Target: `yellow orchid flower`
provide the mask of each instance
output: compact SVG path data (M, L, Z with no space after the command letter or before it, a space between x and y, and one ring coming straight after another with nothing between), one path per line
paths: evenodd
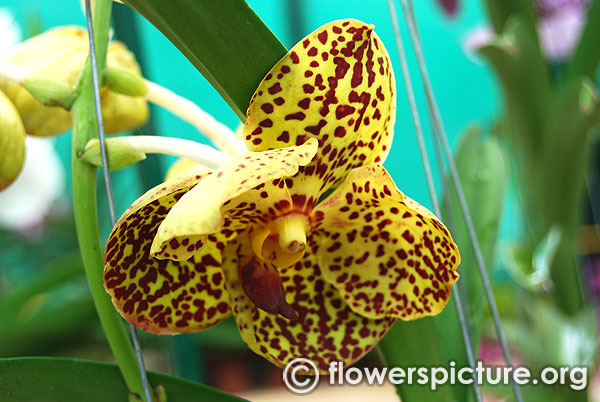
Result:
M412 320L439 313L447 303L461 257L447 229L432 213L400 192L382 165L391 145L395 115L395 81L387 52L371 26L355 20L339 20L321 27L291 49L262 81L249 106L243 133L248 152L211 171L182 162L169 180L146 193L125 212L111 233L105 249L105 286L119 312L131 323L150 332L166 334L186 333L208 328L233 314L245 343L254 351L280 366L297 357L309 358L324 372L333 360L351 364L363 356L382 338L397 318Z
M6 54L6 60L28 72L31 77L53 79L71 86L76 84L81 70L88 56L89 45L86 32L82 27L69 26L52 29L22 42ZM20 113L27 134L37 136L48 136L60 134L71 127L71 114L59 106L47 106L37 101L20 83L4 78L0 78L0 88L10 99ZM145 99L141 97L133 97L115 93L103 87L101 92L105 130L109 134L133 129L145 123L148 119L149 109ZM122 67L139 74L140 68L133 55L122 42L113 42L108 46L107 67Z

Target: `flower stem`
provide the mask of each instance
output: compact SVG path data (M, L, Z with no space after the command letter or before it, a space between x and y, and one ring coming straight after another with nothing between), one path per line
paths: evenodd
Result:
M127 136L107 140L110 141L117 141L122 142L134 149L146 153L155 153L166 154L186 158L201 164L212 169L216 169L225 163L230 162L234 158L209 146L194 141L177 138L145 135Z
M146 98L151 102L163 107L182 119L190 123L203 133L220 149L232 156L238 156L248 151L243 142L239 140L231 129L219 122L206 112L194 103L187 99L174 93L168 89L157 84L146 80L147 89Z
M97 135L97 126L94 110L94 98L91 68L89 58L80 76L77 88L79 95L72 106L73 126L72 168L74 209L78 238L89 287L101 322L111 348L129 390L133 393L143 397L143 386L138 371L135 353L121 318L114 308L103 284L103 262L102 249L99 236L99 228L97 214L96 179L96 168L78 159L77 155L84 149L88 141ZM94 23L98 64L100 71L105 67L111 7L110 0L97 0L95 4Z

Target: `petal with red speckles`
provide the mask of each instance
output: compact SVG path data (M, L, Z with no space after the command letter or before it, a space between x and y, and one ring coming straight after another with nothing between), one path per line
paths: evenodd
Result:
M308 139L305 144L261 152L250 152L222 166L184 195L175 205L160 225L151 248L151 254L157 258L167 258L177 260L186 260L198 251L179 246L185 239L193 243L205 241L206 237L219 231L228 233L243 229L269 217L269 208L273 210L271 215L276 214L276 210L290 208L291 204L285 183L285 178L296 174L300 166L306 166L317 152L318 142L314 139ZM261 210L260 203L266 208ZM171 247L174 243L179 247Z
M159 225L180 197L209 174L205 173L168 181L149 191L139 199L126 211L112 231L106 246L104 278L105 287L117 309L125 319L134 325L147 331L160 334L186 333L202 330L218 323L230 315L229 300L221 267L221 252L227 239L219 233L209 237L202 250L186 261L159 260L150 256L150 247ZM182 244L186 247L199 248L197 244Z
M456 270L460 261L458 249L444 225L429 211L400 192L385 169L377 164L354 169L348 176L345 182L324 201L316 207L313 213L313 228L318 248L315 252L325 279L337 289L355 313L371 318L396 317L405 320L412 320L440 313L449 299L451 287L459 279Z
M340 361L348 365L352 364L365 355L380 340L396 320L390 317L374 320L356 314L348 307L335 287L325 281L316 262L316 256L308 252L303 259L290 267L278 269L285 291L285 297L297 316L297 320L291 320L279 315L270 314L256 307L244 291L238 268L244 265L243 260L253 253L248 239L241 235L234 241L230 243L224 251L223 268L230 296L230 301L235 319L243 339L251 349L282 368L294 358L303 357L316 363L321 372L326 372L331 362Z
M356 20L349 19L331 22L319 28L293 47L271 70L258 87L250 103L244 128L245 143L250 150L259 151L300 144L308 138L318 138L319 150L312 162L300 170L304 173L293 179L293 186L289 187L294 193L303 195L314 203L327 189L340 183L351 168L367 164L383 162L391 146L395 116L395 83L390 58L383 44L373 30L373 26Z

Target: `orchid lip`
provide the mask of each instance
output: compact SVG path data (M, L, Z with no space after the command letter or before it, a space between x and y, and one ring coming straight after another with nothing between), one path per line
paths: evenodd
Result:
M252 259L251 261L240 266L240 276L243 290L257 308L272 314L279 314L284 317L291 320L298 320L297 314L291 305L286 300L282 281L276 268L268 263L264 264Z

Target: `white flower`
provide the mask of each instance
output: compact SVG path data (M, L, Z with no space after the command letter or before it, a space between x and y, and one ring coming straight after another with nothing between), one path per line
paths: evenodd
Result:
M0 55L1 55L13 46L20 42L22 39L22 31L15 19L15 14L6 8L0 8Z
M65 187L65 170L55 150L53 140L48 138L39 138L26 136L26 156L24 166L18 178L10 186L0 193L0 226L13 231L26 232L40 225L52 208L53 204L63 192Z

